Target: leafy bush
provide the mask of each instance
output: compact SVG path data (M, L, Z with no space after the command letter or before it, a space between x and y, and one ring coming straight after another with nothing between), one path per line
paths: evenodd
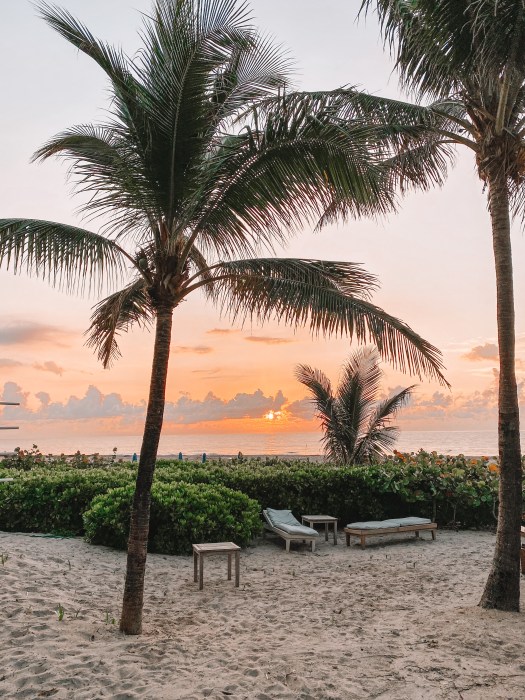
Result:
M189 484L227 487L257 501L261 507L290 508L297 516L308 513L326 513L338 517L343 525L353 521L413 515L427 516L442 525L452 523L466 527L494 526L497 517L499 470L488 458L468 459L463 456L449 457L421 451L415 454L395 453L393 458L380 464L365 466L341 467L304 461L288 461L277 458L258 460L244 458L228 461L217 460L205 463L158 460L154 486ZM0 477L14 477L14 483L0 483L0 530L83 534L82 514L88 509L93 498L113 488L129 485L132 490L136 474L136 464L127 463L101 467L58 461L50 463L36 463L27 471L0 465ZM234 538L227 530L218 528L213 537L220 540ZM213 536L203 532L192 536L194 542ZM128 536L117 532L113 534L119 543ZM164 539L169 540L171 534L165 529ZM112 536L109 531L104 538L107 543Z
M363 466L343 467L299 461L287 461L278 459L217 461L202 465L193 463L158 461L156 479L165 483L175 479L191 482L220 483L243 492L260 502L262 507L289 508L296 514L317 513L328 513L337 517L345 524L353 521L413 515L427 516L442 525L452 523L467 527L493 526L496 522L499 479L499 468L487 458L469 459L462 455L451 457L421 451L417 453L407 454L396 452L393 458L378 464Z
M129 469L116 469L109 471L102 469L92 469L88 471L69 468L57 470L53 468L41 468L26 472L9 472L16 480L6 483L0 483L0 531L38 532L79 535L83 533L82 515L96 495L106 492L110 488L130 483L134 478L134 472Z
M241 546L246 545L259 531L261 527L259 504L245 495L220 485L177 483L155 483L152 488L149 551L170 554L187 554L192 552L191 544L196 542L233 541ZM126 548L129 530L129 523L134 487L130 485L110 490L94 498L88 511L84 514L85 538L95 544L102 544L122 549Z

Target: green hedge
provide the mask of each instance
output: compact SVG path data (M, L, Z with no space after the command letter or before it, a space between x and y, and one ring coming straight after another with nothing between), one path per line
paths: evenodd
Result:
M152 490L149 542L148 551L169 554L190 554L193 542L233 541L241 546L248 544L261 529L259 504L245 495L220 485L177 483L154 483ZM95 497L88 511L84 514L85 536L88 542L106 545L122 549L126 548L128 536L130 515L134 486L128 485Z
M109 489L134 482L135 472L129 469L114 469L110 471L103 469L80 470L65 466L61 469L38 468L28 472L10 470L9 476L14 478L14 482L0 483L0 531L37 532L74 535L80 535L84 532L82 516L96 495L104 493Z
M241 492L259 503L261 507L290 508L297 516L308 513L326 513L338 517L343 525L351 521L411 515L425 516L436 520L441 526L453 522L464 527L494 526L496 520L499 471L488 459L470 460L462 456L447 457L421 451L410 455L397 453L393 459L379 465L348 467L277 459L220 461L201 463L158 460L154 484L171 485L181 482L225 487ZM0 485L0 530L83 534L82 514L88 509L93 498L113 488L133 484L136 474L136 464L109 464L101 468L56 461L34 466L28 472L0 466L0 476L13 476L14 482ZM224 533L216 533L219 540L230 538Z
M447 457L421 451L410 455L398 453L394 458L381 464L366 466L343 467L299 461L269 460L245 460L239 463L214 462L207 465L191 463L158 461L156 479L163 482L178 480L196 483L220 483L242 492L259 501L262 507L289 508L297 515L309 513L327 513L338 517L344 524L354 521L418 515L436 520L441 525L453 523L466 527L492 526L496 523L499 476L497 467L489 463L488 458L468 459L463 456Z

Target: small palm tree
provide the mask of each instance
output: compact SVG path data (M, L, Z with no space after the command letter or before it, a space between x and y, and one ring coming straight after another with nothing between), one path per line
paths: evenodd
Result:
M483 607L519 611L520 583L519 559L522 500L522 478L519 407L515 369L515 323L511 229L511 216L523 221L525 206L525 4L522 0L363 0L362 7L377 9L384 36L395 56L403 85L429 106L385 100L369 95L351 95L349 112L355 118L357 101L361 103L361 117L401 135L395 146L403 184L416 182L429 163L453 145L466 147L474 156L479 176L487 190L496 274L498 342L499 346L499 416L498 421L500 480L499 512L496 545L491 571L480 603Z
M365 348L357 349L342 367L340 382L335 394L330 381L322 371L306 365L298 365L296 369L296 378L309 389L323 430L323 440L326 456L330 461L342 464L364 464L372 462L391 451L398 435L398 428L390 424L397 411L407 404L415 385L406 388L386 399L379 400L380 383L383 373L379 366L379 356L375 348Z
M34 157L41 160L56 155L67 158L80 192L90 194L83 211L104 221L100 233L52 222L22 219L0 220L0 263L16 272L26 271L75 292L125 277L125 285L95 306L87 339L106 367L119 356L118 336L134 325L154 325L155 337L149 396L131 519L121 630L132 635L141 631L151 488L163 419L173 312L190 294L198 292L234 319L263 322L271 318L296 326L309 325L315 334L345 334L376 343L381 355L405 370L442 379L440 353L402 322L372 304L369 295L376 280L353 263L275 258L273 251L299 224L328 217L385 212L394 202L386 171L372 145L381 135L359 121L335 120L320 95L306 111L286 94L288 60L268 40L260 37L250 24L245 5L233 0L158 0L144 26L142 51L133 59L99 41L66 11L40 3L41 14L51 27L97 63L108 76L112 93L111 119L105 124L75 126L47 142Z

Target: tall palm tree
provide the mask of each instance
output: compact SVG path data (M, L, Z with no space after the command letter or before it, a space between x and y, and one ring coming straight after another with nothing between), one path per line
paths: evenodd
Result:
M499 357L499 415L498 422L500 478L499 512L496 545L492 566L480 603L482 607L519 611L520 575L519 571L520 525L522 506L522 476L518 401L515 371L515 320L510 226L512 215L522 221L525 211L525 3L521 0L363 0L363 9L377 9L384 37L395 57L403 86L417 96L417 105L355 94L350 97L351 113L355 119L357 102L361 105L361 117L394 130L396 124L412 128L422 143L434 151L452 144L466 147L474 154L479 177L487 188L496 274ZM424 169L426 157L406 134L399 142L396 156L401 160L406 156L411 170Z
M442 379L440 353L403 323L372 304L369 295L375 280L354 263L275 258L272 245L282 243L299 224L320 218L385 212L394 200L385 169L371 145L374 130L357 121L334 120L320 97L306 109L286 96L288 60L251 26L245 5L234 0L157 0L143 27L143 50L132 58L98 40L67 11L41 3L40 12L50 26L104 69L112 91L111 117L106 124L76 126L54 137L35 154L36 159L65 156L80 192L90 194L82 209L92 217L103 217L100 233L41 220L0 220L0 263L15 271L36 274L72 291L124 276L126 284L95 306L87 339L106 367L119 356L118 336L134 325L154 325L155 341L148 403L131 519L121 630L136 635L141 629L151 487L163 419L173 312L189 294L197 291L237 321L277 319L294 326L309 325L315 334L344 334L376 343L381 355L405 370Z
M296 367L296 376L309 390L321 424L326 457L331 461L341 464L360 464L371 463L391 451L398 435L398 429L392 425L392 420L399 409L406 405L415 385L408 387L386 399L379 400L380 383L383 373L379 366L379 355L374 348L358 348L343 365L339 384L335 392L328 377L320 370L301 364Z

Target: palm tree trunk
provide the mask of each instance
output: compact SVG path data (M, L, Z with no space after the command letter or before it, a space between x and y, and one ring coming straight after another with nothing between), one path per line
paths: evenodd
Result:
M515 328L513 278L510 231L509 200L506 176L501 163L494 162L488 169L489 199L496 273L497 299L497 319L500 365L498 435L500 468L499 509L495 552L491 570L480 603L482 607L510 611L519 611L520 585L520 529L522 506L522 477L518 401L515 371Z
M127 565L120 629L124 633L132 635L140 634L142 629L142 615L145 571L149 530L151 490L164 414L166 385L170 348L173 311L171 307L157 310L155 343L145 427L141 449L135 492L132 509L128 544Z

